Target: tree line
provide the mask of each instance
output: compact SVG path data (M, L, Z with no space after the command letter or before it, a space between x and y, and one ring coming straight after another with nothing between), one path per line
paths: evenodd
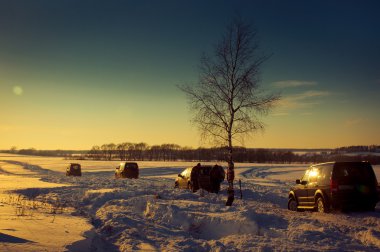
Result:
M202 162L211 161L209 162L218 161L222 162L226 160L228 149L224 147L204 148L198 148L182 147L176 144L149 145L145 143L135 143L126 142L118 144L112 143L94 146L89 150L39 150L32 148L18 150L14 148L2 151L3 152L25 155L50 156L58 156L70 159L110 160L133 161L198 161ZM234 147L235 162L266 163L317 163L333 161L368 161L372 164L380 164L380 154L376 155L380 150L377 145L377 151L373 151L374 147L367 148L366 146L352 146L350 147L343 147L329 150L317 151L305 151L298 153L292 150L276 149L251 148L239 147ZM365 154L352 155L353 150L365 152ZM372 151L364 151L369 148ZM345 155L345 153L351 153L351 155Z
M124 142L126 143L116 144L112 143L99 146L94 146L83 158L98 160L112 160L151 161L216 161L227 162L229 147L198 148L182 147L176 144L168 144L154 145L150 146L145 143L134 143ZM342 152L342 148L333 149L329 151L322 151L297 153L291 150L273 149L256 148L234 147L234 158L235 162L266 163L317 163L333 161L369 161L373 164L380 164L380 155L364 154L347 156ZM356 149L365 149L358 146ZM373 147L369 149L373 150Z
M88 152L88 150L59 150L61 149L53 150L39 150L34 148L18 149L15 147L10 148L12 149L6 150L1 150L1 152L5 153L9 153L23 155L45 156L56 156L68 157L78 155L82 155Z
M342 147L334 149L334 153L345 153L362 152L375 152L380 153L380 146L378 145L369 145L367 146L352 146Z

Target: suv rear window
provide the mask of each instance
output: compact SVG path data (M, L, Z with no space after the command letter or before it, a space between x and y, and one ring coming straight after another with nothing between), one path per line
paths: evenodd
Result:
M340 181L349 183L351 182L360 183L364 183L368 184L373 182L375 177L372 167L367 163L337 163L335 164L334 173L334 179L336 179Z
M133 169L137 169L137 164L133 163L129 163L131 164L125 164L125 168Z
M79 169L80 168L79 165L75 164L76 165L71 165L71 168L74 169Z

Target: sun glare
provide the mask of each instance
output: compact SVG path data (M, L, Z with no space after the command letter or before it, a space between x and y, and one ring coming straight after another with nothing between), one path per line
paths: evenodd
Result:
M310 171L309 176L312 177L316 177L318 174L318 170L314 169Z
M14 86L13 89L13 93L16 95L22 95L23 94L23 90L22 87L18 86Z

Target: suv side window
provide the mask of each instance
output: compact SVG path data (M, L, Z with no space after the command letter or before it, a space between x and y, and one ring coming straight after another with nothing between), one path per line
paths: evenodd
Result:
M331 173L332 169L332 165L326 164L328 165L323 165L319 167L318 184L321 185L329 185L330 181Z
M185 170L180 174L184 177L187 177L188 171L188 169L187 169Z
M304 175L301 180L302 181L309 181L309 175L310 169L307 169Z
M311 167L313 168L310 168L309 173L309 181L307 182L312 183L316 183L319 175L319 168L315 167Z
M189 168L184 171L184 176L188 178L190 178L191 174L192 168Z

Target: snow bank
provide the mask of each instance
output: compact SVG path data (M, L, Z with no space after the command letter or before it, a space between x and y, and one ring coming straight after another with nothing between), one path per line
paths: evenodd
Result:
M380 230L375 230L371 228L371 229L359 232L358 235L358 237L364 244L373 245L377 247L380 247Z
M344 213L322 214L311 212L291 212L287 210L288 190L308 165L248 164L237 164L237 177L242 180L243 200L239 198L239 190L236 190L236 199L232 207L225 207L226 193L226 184L222 184L222 190L219 195L207 193L202 197L200 192L192 193L186 190L174 189L174 178L188 163L155 163L144 162L141 171L141 178L136 180L124 179L114 180L113 170L104 167L113 163L91 163L92 167L80 177L66 177L61 170L67 160L41 159L30 162L12 157L14 160L2 160L9 164L21 166L34 173L29 176L41 177L43 181L60 184L66 184L71 186L62 187L16 190L23 195L35 194L35 198L53 204L64 204L66 208L75 209L72 214L87 217L94 227L91 245L101 251L131 251L135 250L166 251L293 251L305 250L312 251L348 250L371 251L380 250L380 211L369 213ZM67 248L81 249L81 243L76 243Z

